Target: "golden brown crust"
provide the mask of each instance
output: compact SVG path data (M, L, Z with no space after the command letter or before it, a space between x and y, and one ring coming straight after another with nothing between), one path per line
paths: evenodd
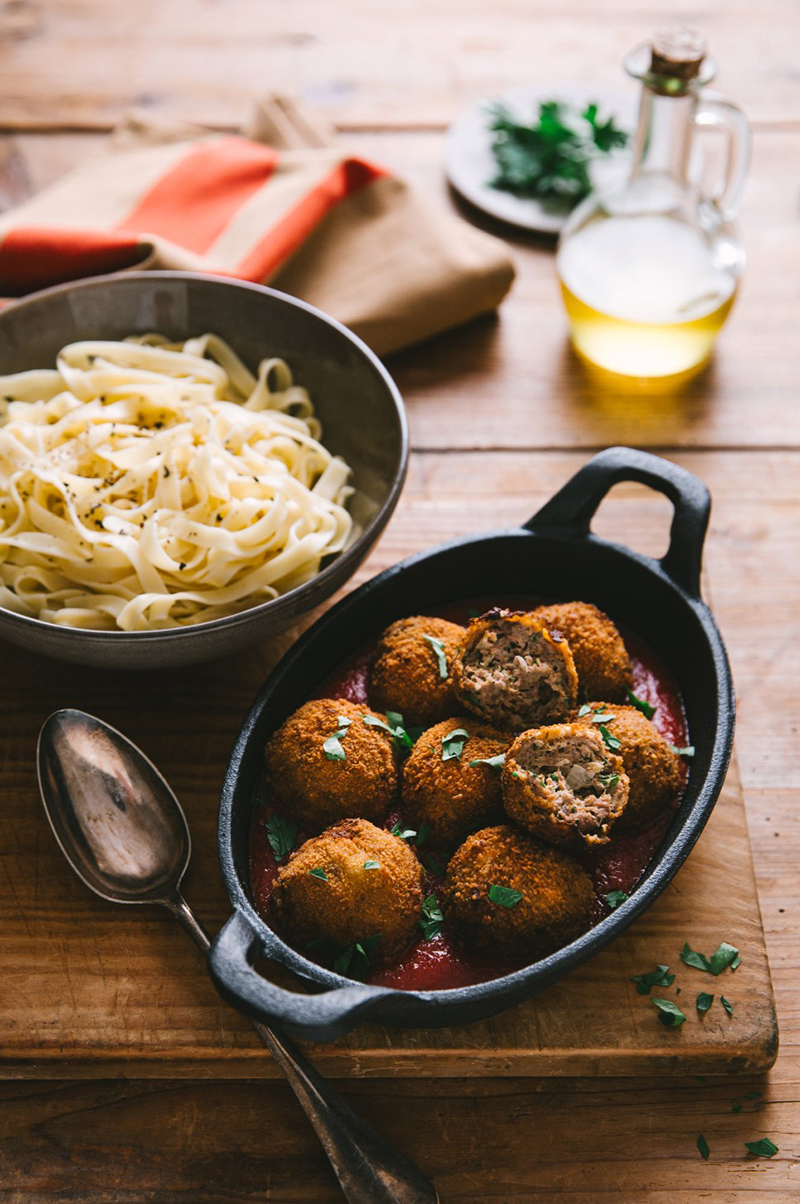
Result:
M470 717L449 719L430 728L421 735L403 768L401 794L403 818L418 828L425 823L430 826L431 839L446 846L453 846L470 832L502 819L503 813L499 770L486 764L471 765L473 761L495 757L505 753L510 744L511 736ZM470 734L460 758L442 759L443 739L456 728L462 728Z
M566 641L558 634L551 633L543 622L531 613L495 609L470 622L452 670L454 690L460 703L479 717L502 728L516 731L567 718L577 701L578 681L572 654Z
M656 818L668 804L678 797L683 787L685 771L680 759L650 721L636 707L600 702L591 702L591 712L580 718L579 722L591 724L594 711L613 715L603 723L611 735L620 741L620 747L617 751L623 762L630 784L629 796L625 811L617 826L618 832L640 829Z
M439 722L457 709L450 672L465 629L459 625L440 618L420 616L413 616L395 622L382 634L370 674L369 697L376 707L401 713L408 725L424 725ZM439 661L434 646L425 639L426 634L441 642L448 670L447 678L441 678Z
M451 859L440 897L448 928L458 942L468 948L496 953L498 957L528 955L533 959L545 956L573 940L590 926L594 897L591 880L585 870L568 854L539 843L526 834L505 824L481 830L468 838ZM511 908L489 900L489 889L493 884L521 892L523 898Z
M607 748L599 731L581 722L548 726L522 733L510 746L502 774L502 791L504 807L508 816L533 835L550 845L578 850L583 847L607 844L627 805L629 784L621 758Z
M623 701L627 696L626 691L633 688L632 666L620 632L608 616L592 604L581 602L570 602L539 607L532 613L551 629L560 632L569 643L577 673L581 697L602 697Z
M382 963L398 956L419 934L418 923L423 897L423 872L413 852L403 840L363 819L346 819L307 841L291 855L288 862L281 868L270 900L277 926L301 951L312 941L327 939L342 947L381 936L373 960ZM327 881L311 875L310 870L323 870ZM364 868L367 861L378 861L378 868Z
M367 707L344 700L322 699L306 703L290 716L268 741L265 751L267 794L277 807L296 820L306 830L316 832L337 820L351 815L380 821L396 801L399 785L397 755L391 736L382 730L364 723L363 717L370 714L385 720ZM341 740L345 760L331 760L326 756L323 745L338 729L340 716L351 721L346 734Z

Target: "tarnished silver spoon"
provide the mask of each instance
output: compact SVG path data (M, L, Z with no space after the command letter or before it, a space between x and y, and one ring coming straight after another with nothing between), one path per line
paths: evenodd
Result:
M40 790L48 818L61 849L77 874L96 894L113 903L163 905L177 918L204 954L208 953L210 938L180 893L180 884L190 859L191 845L188 824L176 797L158 770L136 746L103 721L75 709L54 712L42 727L37 747ZM318 1136L350 1204L437 1204L438 1194L423 1174L361 1119L282 1036L259 1023L253 1026L279 1065Z

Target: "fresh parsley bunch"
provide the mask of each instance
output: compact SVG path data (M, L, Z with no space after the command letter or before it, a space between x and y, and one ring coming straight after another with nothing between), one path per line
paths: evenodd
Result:
M629 135L616 126L613 116L600 122L597 103L590 104L581 112L577 107L558 101L544 101L539 104L538 122L532 125L521 124L504 104L496 103L488 108L493 136L491 148L500 170L490 185L522 197L534 197L572 207L591 191L589 165L596 158L628 143Z

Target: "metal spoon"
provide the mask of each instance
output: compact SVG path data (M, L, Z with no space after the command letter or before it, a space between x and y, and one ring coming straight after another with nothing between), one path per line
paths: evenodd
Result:
M108 724L81 711L69 709L53 713L41 729L37 755L40 790L50 825L66 858L87 886L107 901L129 904L155 904L169 909L205 954L209 950L210 938L180 893L180 884L191 856L190 834L184 813L165 779L138 748ZM291 1045L274 1031L255 1022L256 1031L277 1062L315 1130L350 1204L438 1204L437 1192L417 1168L366 1124Z

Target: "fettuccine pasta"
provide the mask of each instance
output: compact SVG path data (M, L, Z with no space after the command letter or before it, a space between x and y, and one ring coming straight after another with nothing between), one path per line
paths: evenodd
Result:
M196 624L234 613L280 595L317 574L322 558L343 549L353 526L347 509L349 466L326 450L309 396L282 359L264 359L255 378L225 342L210 333L178 345L154 334L119 342L89 341L70 344L59 352L54 370L34 370L0 378L0 606L53 623L75 627L139 631Z

